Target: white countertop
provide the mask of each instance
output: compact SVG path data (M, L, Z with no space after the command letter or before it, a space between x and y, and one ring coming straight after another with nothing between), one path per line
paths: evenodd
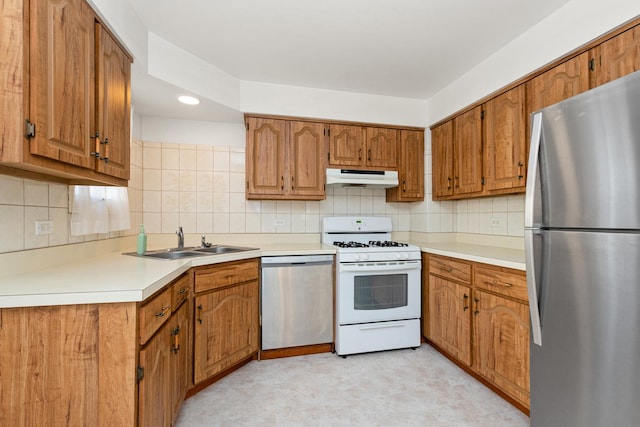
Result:
M18 275L0 278L0 308L16 307L97 303L133 302L142 301L192 267L271 255L335 254L334 247L319 244L289 244L267 245L255 250L225 254L220 254L176 260L153 259L126 255L119 252L106 254L71 262L66 262L58 266L31 271Z
M61 262L54 266L39 269L35 268L23 273L0 278L0 308L95 303L138 302L144 300L192 267L265 256L325 254L336 254L335 248L321 243L286 243L276 244L263 242L258 249L249 251L205 256L175 260L154 259L125 255L120 252L112 252L78 260ZM524 270L524 250L478 244L444 241L435 243L415 243L425 252L517 269Z
M464 243L452 241L453 242L423 243L419 245L422 251L434 254L494 265L525 271L525 259L524 250L511 248L476 244Z

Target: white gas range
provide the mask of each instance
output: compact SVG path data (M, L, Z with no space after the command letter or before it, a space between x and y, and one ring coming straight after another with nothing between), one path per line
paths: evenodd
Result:
M336 279L336 321L335 346L337 354L343 356L351 354L402 348L414 348L420 346L421 282L421 256L419 247L391 241L392 224L390 218L382 217L325 217L323 221L322 242L336 247L337 254Z

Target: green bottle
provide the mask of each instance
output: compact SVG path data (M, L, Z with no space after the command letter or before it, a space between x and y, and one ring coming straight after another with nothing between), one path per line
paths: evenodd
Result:
M140 229L137 240L137 254L141 255L145 253L146 252L147 244L147 237L145 233L144 226L145 225L141 224Z

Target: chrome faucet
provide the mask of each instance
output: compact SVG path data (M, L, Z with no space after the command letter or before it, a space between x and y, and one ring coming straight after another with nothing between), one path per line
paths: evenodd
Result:
M177 249L184 249L184 235L182 227L180 226L176 233L178 237L178 245Z
M206 242L206 238L204 234L201 237L201 247L206 248L211 247L212 244L208 242Z

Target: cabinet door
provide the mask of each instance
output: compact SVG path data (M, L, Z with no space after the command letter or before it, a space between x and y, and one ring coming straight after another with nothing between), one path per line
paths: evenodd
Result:
M436 199L454 195L453 194L453 119L436 127L431 130L432 156L432 188L433 198Z
M329 131L329 166L359 166L363 164L364 155L363 150L363 128L359 126L355 126L331 124Z
M293 121L289 123L289 134L290 140L288 150L288 163L289 169L291 194L302 196L317 196L324 198L325 193L324 186L325 148L325 142L324 138L325 128L324 123L300 122Z
M399 163L398 167L399 179L399 186L394 188L387 189L386 195L388 202L395 201L417 201L424 200L424 131L416 131L400 130L399 153Z
M471 321L469 311L471 295L471 288L431 275L429 279L429 334L428 338L441 348L452 355L467 366L471 366L471 330L470 325Z
M100 153L97 164L97 171L118 178L129 179L130 157L130 71L131 61L125 53L100 24L95 24L97 53L96 59L97 99L97 111L98 149Z
M366 127L366 166L374 168L397 169L397 134L398 130L394 129Z
M171 338L172 322L167 322L147 343L139 353L140 366L144 368L144 378L139 382L138 389L139 397L138 426L170 426L172 421L171 412L173 408L171 404L172 393L170 388L172 384L171 377Z
M595 64L596 76L595 86L600 85L636 71L640 70L640 26L636 26L613 38L603 43L598 47L599 53L599 61Z
M474 364L477 371L512 397L529 407L529 314L527 305L479 290L474 290Z
M189 302L183 304L173 316L171 335L171 383L170 390L172 394L171 397L172 423L176 418L189 384L189 337L191 332L189 318Z
M461 194L468 194L482 192L482 112L481 107L477 107L454 118L454 136L453 140L454 152L454 192L456 195Z
M200 295L195 297L196 318L194 334L194 382L198 383L220 372L257 352L258 348L258 281L252 281L247 283Z
M523 192L525 188L526 129L525 106L525 85L521 85L488 101L485 105L485 114L484 163L487 191L495 190L512 189Z
M589 89L589 53L586 52L569 60L538 76L527 82L527 90L528 108L527 117L531 113L581 93Z
M85 168L94 169L96 160L89 152L95 151L94 140L95 129L94 34L94 14L84 0L45 0L31 2L30 19L30 107L28 118L36 125L36 136L30 140L30 153Z
M285 157L286 121L282 120L255 118L247 117L247 126L246 166L247 172L247 197L254 195L260 196L269 195L282 195L285 191ZM287 181L286 188L290 186Z

